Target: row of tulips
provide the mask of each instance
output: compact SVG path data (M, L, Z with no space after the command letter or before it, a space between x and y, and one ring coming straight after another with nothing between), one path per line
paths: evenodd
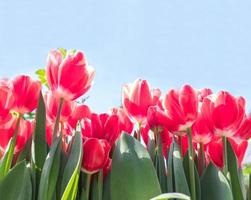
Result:
M163 199L220 200L251 200L249 184L244 184L242 169L242 163L251 135L251 117L245 111L245 99L241 97L236 97L225 91L214 93L208 88L197 90L186 84L180 90L173 89L162 95L160 89L151 88L146 80L137 80L130 84L123 85L122 100L122 106L113 108L107 113L94 113L85 103L83 97L92 85L95 73L94 68L89 65L83 53L75 50L68 51L62 48L50 51L46 64L46 69L37 71L39 81L34 80L28 76L22 75L11 80L7 79L0 79L0 199L7 200L22 199L29 200L75 199L82 200L147 200L151 199L158 200Z

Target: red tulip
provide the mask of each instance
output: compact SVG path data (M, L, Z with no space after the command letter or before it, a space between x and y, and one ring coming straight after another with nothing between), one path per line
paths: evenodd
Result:
M201 116L199 116L197 120L195 122L192 127L192 133L193 137L192 137L194 142L199 143L205 144L209 143L212 139L213 138L213 134L212 129L213 129L212 124L209 123L206 119Z
M104 113L99 115L94 113L91 116L91 121L86 120L82 120L81 122L82 132L83 136L101 139L105 139L106 140L113 146L113 145L119 136L121 132L120 128L119 119L117 115L111 115ZM90 122L91 124L91 129L90 126Z
M13 85L13 95L15 99L15 101L14 110L18 112L19 113L23 114L31 112L37 107L38 101L39 96L41 88L41 85L39 81L35 81L30 78L30 77L22 75L17 77L12 81Z
M77 123L77 122L82 120L83 119L87 118L91 118L91 112L90 108L86 105L78 105L74 110L72 114L72 116L71 114L68 120L69 124L73 127L72 128L76 129Z
M133 124L123 108L113 108L111 111L111 113L118 116L120 124L120 130L130 134L131 133L132 133L134 126L134 124Z
M208 88L204 88L198 91L198 101L201 102L202 102L204 98L212 94L213 94L212 90Z
M219 138L220 139L215 139L208 144L207 147L207 151L209 156L211 160L216 165L220 168L223 168L223 144L221 139Z
M11 83L7 80L0 80L0 113L0 120L4 120L9 114L10 109L13 107L14 103L14 98L12 92L12 87Z
M67 152L68 148L69 145L72 138L72 136L75 131L75 129L71 129L73 128L67 123L61 123L61 132L63 148L64 152ZM48 120L47 119L46 126L46 141L49 146L53 145L52 144L53 134L54 127L56 125L52 122ZM57 136L59 136L60 132L59 131Z
M45 101L46 108L46 112L50 120L55 121L58 113L59 106L60 100L58 96L53 95L53 93L49 92L50 93L46 93L44 97ZM60 122L67 122L68 119L75 109L76 107L76 103L72 101L68 101L64 100L63 103L61 112L60 117Z
M218 167L223 168L223 148L222 139L220 138L216 139L215 139L207 145L208 153L210 158ZM231 144L235 154L236 154L238 161L238 165L241 166L247 147L248 143L246 140L239 140L239 141L234 138L230 138L229 136L228 140Z
M166 156L172 142L173 137L172 134L169 133L168 129L164 128L163 128L160 133L159 132L161 138L162 146L163 155ZM148 145L149 138L154 137L152 134L152 136L149 135L151 130L148 124L143 124L140 128L140 132L143 140L146 145ZM153 132L151 133L153 134Z
M248 143L248 141L246 140L238 140L233 137L232 138L228 138L228 139L231 144L238 159L238 164L240 168L241 165L243 160L247 149Z
M233 97L232 95L227 92L222 91L217 94L218 95L213 96L209 96L205 99L204 100L202 104L202 109L201 113L207 120L212 122L214 126L214 131L217 135L222 136L230 137L234 135L239 128L240 125L243 120L245 113L245 101L242 97L238 98Z
M251 116L247 116L249 117L244 117L244 119L240 127L235 134L234 137L239 138L245 140L249 140L251 137Z
M85 152L83 156L82 165L82 170L90 174L95 173L104 168L106 164L108 159L109 159L109 155L111 147L109 143L106 140L94 138L85 138L83 142L83 152Z
M158 128L162 128L162 129L166 128L171 129L175 129L177 126L177 124L170 119L164 111L157 106L150 106L147 113L147 122L149 126L151 129Z
M182 132L186 131L187 128L191 126L196 119L198 114L198 100L196 91L190 86L189 85L185 85L180 91L172 90L169 91L164 98L163 103L165 109L168 115L175 124L178 124L177 128L176 128L170 131L174 132L177 131L181 131L180 134L184 134ZM172 126L175 127L177 126Z
M13 136L17 125L17 118L15 118L11 116L9 119L9 121L4 124L1 124L0 127L0 139L1 137L0 144L0 150L3 154L4 153L10 140ZM21 119L20 122L18 129L18 133L16 141L15 152L16 153L20 152L24 147L26 143L30 137L32 133L33 129L33 124L30 122L23 119Z
M139 123L143 123L146 121L147 111L149 107L153 105L157 105L159 102L159 98L161 94L160 90L158 89L150 90L149 83L145 80L137 79L137 80L132 83L133 84L128 84L123 87L122 100L123 98L123 106L126 111L130 117L134 120Z
M93 67L89 66L83 53L78 51L74 54L67 54L64 59L62 55L59 50L52 50L49 54L47 62L46 77L50 88L54 93L56 95L61 98L68 100L72 100L76 99L84 94L88 91L91 86L95 73Z

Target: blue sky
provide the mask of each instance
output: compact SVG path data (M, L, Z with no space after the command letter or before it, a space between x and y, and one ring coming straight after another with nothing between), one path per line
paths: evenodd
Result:
M0 77L13 77L19 74L28 74L33 75L37 68L45 67L45 61L49 50L58 47L82 49L88 58L89 63L95 67L96 71L95 82L89 93L88 103L94 111L104 112L113 106L119 105L121 100L121 88L123 84L134 81L138 77L148 80L153 87L160 87L164 93L171 87L179 87L187 82L197 88L209 87L216 91L223 89L231 91L234 95L242 95L246 97L250 109L251 105L251 85L250 81L251 69L251 1L221 0L196 1L190 0L158 0L154 1L138 0L104 0L54 1L44 0L39 2L26 0L18 1L7 0L9 1L0 1Z

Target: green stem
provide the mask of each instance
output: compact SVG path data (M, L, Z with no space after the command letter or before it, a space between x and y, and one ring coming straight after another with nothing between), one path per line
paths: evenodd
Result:
M183 148L182 141L182 136L180 135L177 137L179 138L180 150L180 154L183 159L183 155L182 148Z
M202 174L205 168L205 158L204 145L203 143L199 143L199 147L198 162L198 169L199 175L203 175Z
M61 99L60 97L58 110L55 123L53 133L53 141L57 138L57 134L59 126L60 117L62 109L64 99L62 97Z
M192 137L191 128L188 128L187 131L189 143L189 152L188 150L189 156L189 173L191 194L191 200L196 200L196 195L195 180L194 163L194 154L192 141Z
M228 164L227 149L227 137L223 136L222 138L223 146L223 163L224 161L223 165L224 163L223 169L223 173L224 171L225 176L227 176L228 170Z
M86 174L85 190L86 194L86 200L89 200L90 188L91 180L91 176L93 175L89 174Z
M139 142L141 139L140 129L141 127L141 123L138 123L138 130L136 132L136 138Z
M251 200L251 174L249 174L249 186L247 194L248 195L247 200Z
M102 200L103 190L103 170L100 170L98 174L98 191L99 193L98 197L99 199L97 200Z

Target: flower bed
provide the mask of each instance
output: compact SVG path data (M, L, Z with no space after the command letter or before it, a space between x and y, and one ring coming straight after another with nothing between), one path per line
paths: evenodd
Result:
M244 97L236 97L226 91L221 91L214 93L208 88L197 90L187 84L179 89L173 89L162 95L160 89L151 88L146 80L137 79L133 83L123 86L122 99L122 106L112 108L108 113L94 113L81 98L91 87L95 75L94 68L89 66L83 53L75 50L58 49L50 51L46 64L46 69L37 70L39 81L33 80L28 76L20 75L11 80L5 79L0 80L0 199L7 200L51 200L55 199L100 200L141 200L180 199L203 200L238 200L251 199L250 186L244 179L242 162L251 136L251 117L246 114Z

